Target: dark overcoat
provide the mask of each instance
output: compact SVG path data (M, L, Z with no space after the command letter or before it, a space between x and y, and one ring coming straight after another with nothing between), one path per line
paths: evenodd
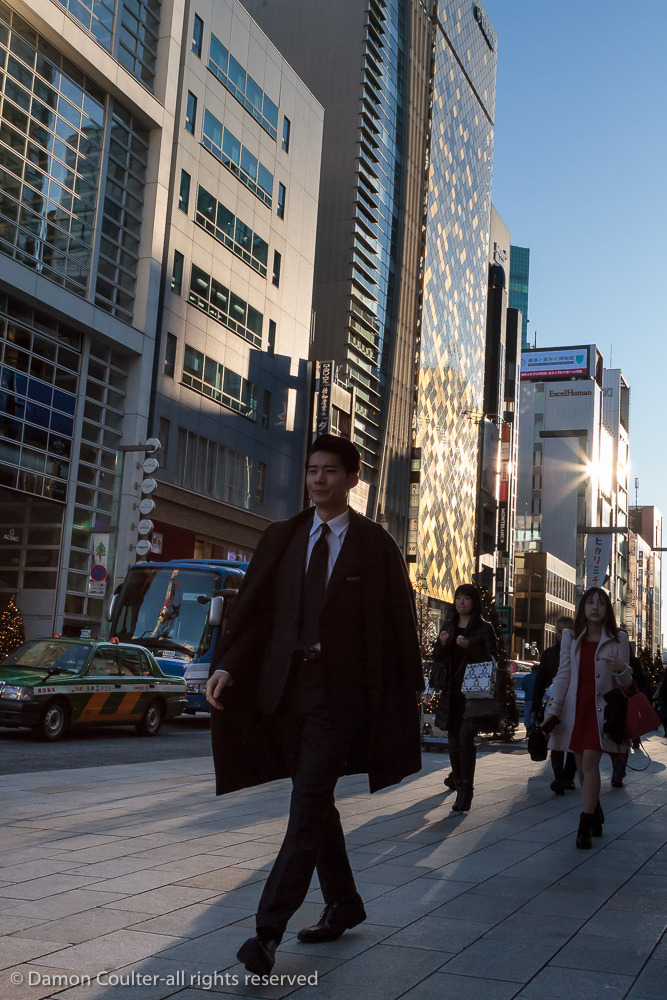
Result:
M424 687L417 633L414 597L403 558L394 540L382 526L350 510L349 527L329 580L320 621L320 643L327 707L334 723L349 710L349 690L364 693L367 720L342 773L368 773L371 793L396 782L421 769L418 693ZM216 648L210 670L227 670L234 681L222 691L223 710L212 709L211 724L217 795L289 776L273 727L273 717L295 644L298 610L296 596L302 572L286 574L283 554L298 530L305 537L314 512L310 507L288 521L271 524L263 533L240 589L226 629Z

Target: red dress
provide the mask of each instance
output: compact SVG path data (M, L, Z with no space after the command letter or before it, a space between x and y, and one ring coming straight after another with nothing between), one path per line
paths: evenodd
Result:
M585 750L602 750L599 731L596 695L595 659L598 643L597 641L584 640L581 645L575 720L570 740L570 752L581 753Z

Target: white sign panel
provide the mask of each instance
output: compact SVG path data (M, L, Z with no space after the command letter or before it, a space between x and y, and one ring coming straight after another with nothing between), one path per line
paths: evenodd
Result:
M589 534L586 543L586 589L594 586L601 587L608 571L611 556L612 538L611 534Z

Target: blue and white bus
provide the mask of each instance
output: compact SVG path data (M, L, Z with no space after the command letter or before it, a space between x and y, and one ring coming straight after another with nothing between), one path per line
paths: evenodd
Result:
M185 677L188 689L186 712L210 711L204 692L210 664L219 634L230 611L236 593L245 574L247 563L208 559L183 559L164 562L141 562L131 567L117 592L112 599L108 614L111 635L123 642L133 642L149 649L156 658L163 672Z

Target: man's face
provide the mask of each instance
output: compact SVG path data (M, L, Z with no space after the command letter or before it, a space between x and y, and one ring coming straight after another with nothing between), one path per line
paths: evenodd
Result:
M316 451L309 457L306 473L306 485L310 497L317 508L327 512L341 513L347 505L347 494L358 482L358 477L356 473L347 473L339 456L325 451Z

